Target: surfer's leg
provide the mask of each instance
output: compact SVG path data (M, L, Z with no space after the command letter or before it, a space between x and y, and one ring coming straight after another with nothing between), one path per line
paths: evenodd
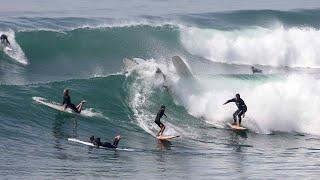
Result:
M121 138L121 136L119 135L115 137L113 144L113 147L114 145L116 149Z
M85 102L86 101L82 101L78 104L77 109L79 113L82 111L83 105Z
M70 106L70 110L71 108L74 112L79 113L78 108L73 104L71 104Z
M241 116L246 112L245 108L243 111L242 109L238 115L239 125L240 127L241 123L242 117Z
M157 117L154 122L160 127L160 130L158 131L157 136L159 136L161 132L162 127L161 124L163 123L161 123L159 118Z
M243 111L241 111L238 115L238 119L239 123L238 126L241 126L241 120L242 120L241 116L243 115Z
M233 124L234 126L237 122L237 115L239 114L240 110L238 108L238 110L234 112L233 117L234 122Z
M164 124L160 122L161 123L160 136L162 135L165 129L165 125Z

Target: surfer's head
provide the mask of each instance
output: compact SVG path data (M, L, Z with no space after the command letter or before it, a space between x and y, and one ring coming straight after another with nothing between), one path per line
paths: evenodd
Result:
M161 109L165 109L166 108L165 105L161 105Z
M92 136L88 139L92 142L94 141L94 136Z
M162 70L161 72L160 68L157 67L156 72L157 73L162 73Z
M240 99L240 94L236 94L235 96L237 100Z
M64 95L68 95L69 93L69 89L64 89L63 93Z

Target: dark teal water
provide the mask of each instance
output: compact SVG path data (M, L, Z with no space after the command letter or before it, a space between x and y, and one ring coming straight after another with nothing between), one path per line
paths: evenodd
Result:
M175 9L169 9L166 15L148 12L129 17L125 14L120 18L115 18L110 15L102 16L98 13L90 17L83 17L79 11L65 11L74 16L59 16L55 13L13 11L4 11L0 21L0 32L8 34L15 46L22 48L13 55L0 51L0 145L0 176L6 179L110 179L276 179L317 179L320 173L319 154L320 150L318 110L319 104L319 57L318 47L320 43L319 20L319 9L285 10L267 10L238 8L242 11L207 11L204 7L197 9L175 13ZM84 116L65 114L36 103L31 97L43 97L51 101L61 102L63 88L70 88L73 103L86 99L85 109L89 112ZM240 93L248 106L248 111L242 123L250 130L242 133L233 132L225 125L232 120L232 114L236 107L232 104L221 106L226 100L233 97L235 93ZM123 136L119 148L133 150L109 150L94 148L68 141L68 137L87 140L92 134L110 142L119 133ZM168 118L162 120L167 126L166 135L181 135L172 142L161 142L154 138L158 128L153 122L161 103L166 105ZM171 56L180 55L186 62L195 76L195 82L181 80L171 62ZM124 57L135 58L141 63L127 75L122 73L122 61ZM170 91L162 87L163 79L154 74L158 66L167 76ZM251 64L263 69L264 74L252 75L250 71Z

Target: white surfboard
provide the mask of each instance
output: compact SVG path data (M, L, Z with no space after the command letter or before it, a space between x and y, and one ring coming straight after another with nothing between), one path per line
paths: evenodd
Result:
M157 136L156 138L160 140L171 140L175 138L180 137L179 135L174 135L176 136L170 135L167 136L163 135L161 136Z
M13 51L13 49L7 46L6 48L5 46L5 50L9 51Z
M232 129L238 131L246 131L247 129L247 128L235 125L233 125L229 123L228 122L228 126Z
M173 56L172 58L172 62L176 70L176 71L181 78L193 78L193 75L191 71L184 61L178 56Z
M92 143L88 142L73 138L68 138L68 141L72 141L73 142L82 144L93 147L98 147L96 146ZM134 149L119 148L115 148L116 149L114 150L129 151L134 151ZM100 146L99 148L106 149L110 150L111 149L111 150L114 149L114 148L109 148Z
M65 109L63 105L60 104L55 102L50 102L46 99L41 97L32 97L33 100L41 104L54 109L60 111L73 114L80 114L82 113L77 113L72 110L73 109L67 108Z

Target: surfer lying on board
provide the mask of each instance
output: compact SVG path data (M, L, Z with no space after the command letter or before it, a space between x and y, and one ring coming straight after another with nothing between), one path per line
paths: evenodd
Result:
M223 104L223 105L227 104L231 102L235 102L235 103L238 108L238 110L234 112L233 117L234 121L233 125L236 125L237 119L236 117L238 116L238 120L239 122L238 126L241 126L241 116L245 117L245 114L247 110L247 107L244 101L240 98L240 94L236 94L235 98L229 100Z
M157 136L161 136L163 133L165 129L165 125L161 122L160 121L160 120L164 114L165 118L166 117L168 116L163 112L165 112L165 108L167 108L163 105L161 105L161 107L158 113L157 114L155 121L154 121L160 128L159 133L158 131Z
M89 138L90 142L97 146L98 147L100 146L110 148L117 148L119 142L121 138L121 136L119 135L115 137L114 140L113 144L112 144L108 142L104 142L102 143L100 139L101 138L96 138L93 136L92 136Z
M10 45L10 43L8 39L7 35L3 34L0 36L1 44L6 45Z
M69 108L73 110L74 112L79 113L82 111L83 105L86 101L82 100L76 107L75 105L71 103L71 99L69 95L69 89L64 89L63 94L63 101L62 105L64 105L64 109Z

